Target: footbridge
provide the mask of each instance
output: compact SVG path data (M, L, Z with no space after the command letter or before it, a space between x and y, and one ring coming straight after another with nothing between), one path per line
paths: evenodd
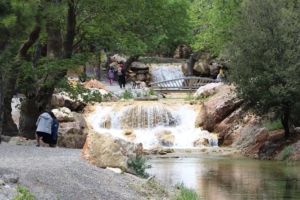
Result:
M168 80L156 82L153 82L149 83L149 84L153 90L163 92L177 92L182 93L186 92L188 93L196 91L200 87L205 85L209 83L215 83L220 82L214 79L199 77L195 77L191 76L193 77L184 77Z

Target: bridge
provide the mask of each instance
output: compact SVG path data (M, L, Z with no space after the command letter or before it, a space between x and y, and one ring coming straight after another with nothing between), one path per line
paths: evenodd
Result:
M196 91L200 87L205 85L209 83L215 83L220 82L214 79L200 77L196 77L190 76L192 77L183 77L170 80L161 81L157 82L153 82L149 83L149 84L153 90L163 92L177 92L182 93L187 92L187 93Z

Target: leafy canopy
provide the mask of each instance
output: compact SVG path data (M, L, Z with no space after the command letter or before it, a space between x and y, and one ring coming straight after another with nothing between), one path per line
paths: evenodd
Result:
M292 2L287 2L283 0L259 0L255 1L245 0L242 5L241 10L241 22L235 27L232 39L232 43L228 45L230 51L227 58L231 60L230 74L229 79L235 84L239 97L245 100L248 105L254 107L257 112L263 114L269 112L273 113L273 118L280 119L283 124L287 136L289 132L288 122L292 119L298 118L299 105L298 101L300 98L300 81L299 77L300 71L300 58L299 54L300 50L300 25L299 21L300 13L300 9L296 1Z

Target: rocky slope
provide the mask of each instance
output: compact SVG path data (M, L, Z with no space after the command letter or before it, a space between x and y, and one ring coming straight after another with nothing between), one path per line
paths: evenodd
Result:
M213 83L201 88L196 92L195 97L196 101L202 101L202 107L199 112L198 117L196 121L196 125L211 132L217 133L219 138L219 146L229 146L239 149L244 155L262 159L281 159L285 156L285 159L290 158L296 160L300 160L299 151L300 153L300 129L298 128L292 131L291 137L287 140L284 137L284 130L268 131L266 125L266 119L262 116L256 116L248 110L244 109L243 101L237 98L234 92L234 87L232 86L221 83Z

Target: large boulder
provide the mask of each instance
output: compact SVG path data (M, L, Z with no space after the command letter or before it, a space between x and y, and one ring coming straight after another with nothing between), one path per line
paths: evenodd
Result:
M138 61L134 62L131 64L131 65L130 69L134 71L139 70L147 70L148 71L149 70L149 66L148 66L142 62L136 62Z
M243 101L237 98L236 94L231 91L235 88L233 86L223 85L218 88L219 92L210 97L209 100L203 102L201 109L199 111L195 126L197 127L201 127L205 130L207 130L210 132L217 132L221 138L221 142L219 145L225 144L230 145L236 137L233 135L229 135L231 134L230 129L239 119L241 115L241 111L239 109L243 103ZM228 140L226 143L223 139ZM210 89L211 87L206 86Z
M122 61L123 62L125 63L127 59L125 55L122 55L116 54L112 56L110 57L112 58L110 58L112 62L118 62L118 63Z
M220 91L220 89L224 87L224 83L220 83L222 82L218 83L211 83L201 87L194 93L194 97L197 98L199 96L210 96Z
M54 94L52 96L51 104L51 108L56 108L65 107L71 110L72 111L82 111L86 105L87 104L81 101L80 102L72 99L70 97L67 93L63 92L60 93Z
M53 109L52 111L60 123L61 122L70 122L74 121L74 117L73 114L70 109L66 107L61 107L63 108Z
M210 69L209 64L205 61L199 60L201 61L197 61L194 65L194 68L193 69L195 73L195 75L197 75L207 77L210 75Z
M75 124L76 123L68 124L69 125L62 123L61 126L65 128L59 128L58 133L58 142L57 140L58 146L63 147L69 148L82 149L84 145L86 140L87 134L84 129L81 129L79 123ZM71 127L74 126L76 127Z
M109 66L114 68L115 71L117 71L119 66L120 65L116 62L113 62L109 64Z
M128 161L134 159L138 156L142 156L143 151L143 147L141 143L137 144L132 143L119 138L116 138L108 134L109 133L102 134L91 131L88 135L87 139L83 148L81 157L90 163L102 168L106 168L107 167L125 169L125 171L131 173L136 174L133 170L128 167Z
M218 63L214 63L211 65L209 65L210 77L215 78L213 79L217 78L218 72L219 74L219 70L221 67Z
M160 145L164 146L171 147L174 145L175 137L170 131L166 130L160 130L162 131L157 131L155 134L158 139L158 140L160 144Z

